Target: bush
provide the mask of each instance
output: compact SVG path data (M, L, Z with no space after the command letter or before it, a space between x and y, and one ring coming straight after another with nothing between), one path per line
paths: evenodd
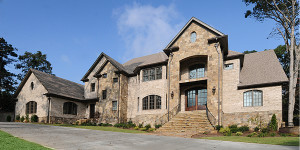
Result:
M239 133L240 132L244 132L249 131L249 127L245 125L238 128Z
M9 114L6 119L7 122L11 122L11 116Z
M269 133L270 129L269 131L269 128L262 128L261 131L263 133Z
M258 133L254 132L250 134L246 137L253 137L257 135L257 134Z
M244 134L242 132L238 132L237 131L236 136L242 136Z
M258 132L259 131L259 127L255 127L254 130L256 132Z
M143 128L143 123L142 123L138 125L139 128Z
M147 129L145 128L140 128L141 131L147 131Z
M238 128L237 125L233 125L229 126L229 128L232 133L234 133L238 132Z
M270 121L269 127L271 131L277 131L278 127L277 118L276 120L276 116L274 113L271 119L271 123Z
M151 126L152 125L148 124L145 126L146 130L147 130L151 128Z
M135 130L139 130L139 127L135 126L137 127L134 127Z
M20 121L20 115L16 115L16 121Z
M157 129L161 127L163 125L159 124L156 124L158 125L155 125L156 130Z
M25 122L29 122L29 115L27 113L25 117Z
M155 128L150 128L149 131L151 132L155 131Z
M222 128L218 131L221 133L225 136L231 136L231 132L232 133L230 129L231 128L225 127L227 128Z
M38 122L38 116L36 115L32 115L31 118L31 122Z
M127 125L128 128L132 128L136 127L136 123L135 125L132 121L129 121L128 120Z
M275 135L276 137L276 133L271 133L270 136L274 137Z
M23 115L20 119L21 122L24 122L25 118Z
M114 126L112 124L106 123L100 123L99 126L106 126L104 127L110 126Z
M265 133L261 132L262 133L258 134L258 137L265 137L269 134L267 133Z
M223 126L221 125L216 125L216 127L215 127L218 132L222 127L223 129Z
M286 137L288 135L285 133L280 133L280 136Z
M125 125L124 123L123 123L117 123L113 126L119 128L126 126Z

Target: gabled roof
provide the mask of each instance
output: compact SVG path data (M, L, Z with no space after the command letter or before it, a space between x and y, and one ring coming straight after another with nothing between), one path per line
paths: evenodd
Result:
M222 36L226 35L221 32L217 30L205 23L194 17L192 17L179 32L166 47L167 48L169 48L180 36L189 26L192 22L195 22L199 24L205 28L211 31L217 35L215 36Z
M263 85L278 84L288 82L288 79L281 65L278 60L274 50L269 50L265 51L247 54L244 55L244 63L240 73L240 82L238 86L240 88Z
M72 99L79 100L83 100L84 98L84 86L80 84L64 79L36 70L32 69L30 69L26 75L24 79L23 79L14 95L14 97L17 97L19 93L25 84L32 73L36 76L37 80L38 79L48 92L49 93L43 93L46 94L55 95Z
M123 65L128 73L130 74L134 74L134 72L136 69L151 65L159 64L164 63L168 61L168 57L164 52L161 52L150 55L144 56L132 59L123 64Z
M101 60L104 57L111 63L120 71L126 74L127 74L127 73L125 69L122 65L123 64L121 64L109 56L107 55L103 52L98 56L98 58L96 60L85 75L83 77L81 80L81 81L85 81L90 74Z

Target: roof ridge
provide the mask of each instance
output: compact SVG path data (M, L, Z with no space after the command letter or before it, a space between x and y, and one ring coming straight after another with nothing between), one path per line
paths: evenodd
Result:
M133 58L124 63L123 64L123 65L128 62L134 59L136 59L150 56L159 54L163 54L165 52L159 52L151 54L138 57ZM159 56L162 57L162 55Z

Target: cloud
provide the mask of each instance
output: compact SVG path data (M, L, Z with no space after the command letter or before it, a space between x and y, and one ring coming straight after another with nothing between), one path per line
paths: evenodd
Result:
M123 59L127 61L129 57L130 58L152 54L157 52L161 52L163 48L167 45L182 27L183 23L174 23L174 20L177 21L176 19L180 18L180 16L176 10L174 5L165 6L163 5L156 7L149 5L140 5L135 3L130 6L126 6L123 8L115 11L114 13L118 18L117 22L119 34L120 34L126 45L126 51Z
M70 64L71 62L68 56L66 55L61 55L61 60L66 63Z

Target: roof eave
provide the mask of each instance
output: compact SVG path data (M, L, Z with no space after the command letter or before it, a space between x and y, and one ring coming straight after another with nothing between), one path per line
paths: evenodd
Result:
M253 88L266 87L275 86L282 85L289 82L290 81L280 81L276 82L272 82L266 83L254 84L242 85L238 85L238 89L246 89Z

